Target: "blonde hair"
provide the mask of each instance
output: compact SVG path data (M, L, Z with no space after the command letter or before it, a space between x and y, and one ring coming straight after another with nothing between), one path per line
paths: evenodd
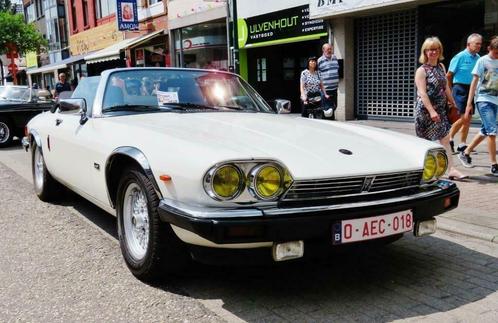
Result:
M423 64L427 63L428 59L426 54L425 53L426 50L430 47L434 46L434 45L438 46L440 50L439 53L438 61L442 61L444 59L443 52L443 46L441 42L438 37L427 37L422 45L419 60L420 63Z

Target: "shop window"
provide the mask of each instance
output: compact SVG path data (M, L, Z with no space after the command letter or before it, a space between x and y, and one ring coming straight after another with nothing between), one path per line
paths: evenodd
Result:
M267 62L266 58L258 58L257 61L257 81L260 82L266 82L267 80Z

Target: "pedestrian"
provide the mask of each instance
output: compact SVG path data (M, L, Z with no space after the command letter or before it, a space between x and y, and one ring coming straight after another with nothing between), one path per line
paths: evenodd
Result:
M302 117L308 117L307 108L310 99L314 99L321 96L323 92L324 98L329 98L325 91L324 86L320 78L317 68L317 61L316 57L309 57L306 69L301 72L300 83L300 94L302 106Z
M415 109L415 128L417 136L432 141L438 140L445 148L449 157L448 160L448 177L451 179L463 179L467 177L457 170L453 165L451 155L449 144L449 133L451 126L448 119L446 109L447 101L455 104L449 87L447 81L445 68L441 62L444 58L443 53L443 45L437 37L429 37L424 42L422 46L419 61L422 65L417 70L415 76L415 81L417 89L417 97Z
M453 124L450 130L450 145L452 152L455 152L453 138L460 130L460 142L457 148L457 153L464 151L467 146L467 140L470 124L470 118L464 119L472 76L472 71L477 61L480 57L478 53L480 51L482 43L482 36L473 32L467 39L466 48L453 57L450 63L448 70L447 77L449 85L452 90L452 94L456 104L456 107L460 114L460 118L455 122ZM472 115L474 112L474 108L470 113Z
M55 86L55 90L54 97L57 99L62 92L67 91L71 91L70 83L66 82L66 77L65 73L60 73L59 76L59 82L57 82Z
M470 91L464 116L469 121L474 101L481 118L482 125L479 133L473 139L469 146L462 152L458 156L464 167L473 167L472 161L470 155L473 149L487 137L488 139L488 151L491 164L490 174L498 177L498 166L496 156L496 141L497 127L496 122L498 110L498 36L494 36L491 40L488 49L488 54L480 58L472 71L473 77L470 87Z
M324 98L324 110L332 109L333 112L331 118L333 121L335 118L335 111L337 107L337 92L339 81L339 65L338 61L336 57L333 53L333 45L327 43L322 46L322 56L318 60L318 67L319 75L323 83L325 90L325 94L327 94L328 98Z

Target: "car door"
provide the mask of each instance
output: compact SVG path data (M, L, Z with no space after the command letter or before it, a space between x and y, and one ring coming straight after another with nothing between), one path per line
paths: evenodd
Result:
M93 171L95 166L92 160L94 156L96 147L99 143L92 131L93 125L93 119L90 118L84 125L80 124L81 116L80 111L62 111L59 109L55 114L53 131L50 137L50 146L51 164L54 168L53 173L58 179L78 192L92 196L92 189L94 185Z

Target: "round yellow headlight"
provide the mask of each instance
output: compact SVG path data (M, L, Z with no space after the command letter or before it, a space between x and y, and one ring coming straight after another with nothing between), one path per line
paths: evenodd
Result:
M434 177L437 168L436 159L433 154L427 154L427 155L424 162L423 179L425 181L429 181Z
M255 177L255 189L257 193L261 198L265 199L269 199L273 198L281 192L282 188L282 175L280 171L275 166L267 165L260 168Z
M443 152L438 152L436 156L437 165L436 176L436 177L440 177L446 172L448 165L448 160L446 156Z
M234 166L230 165L226 165L221 167L213 174L212 183L212 187L214 192L220 197L224 199L228 199L236 197L240 193L242 180L242 176L240 171Z

